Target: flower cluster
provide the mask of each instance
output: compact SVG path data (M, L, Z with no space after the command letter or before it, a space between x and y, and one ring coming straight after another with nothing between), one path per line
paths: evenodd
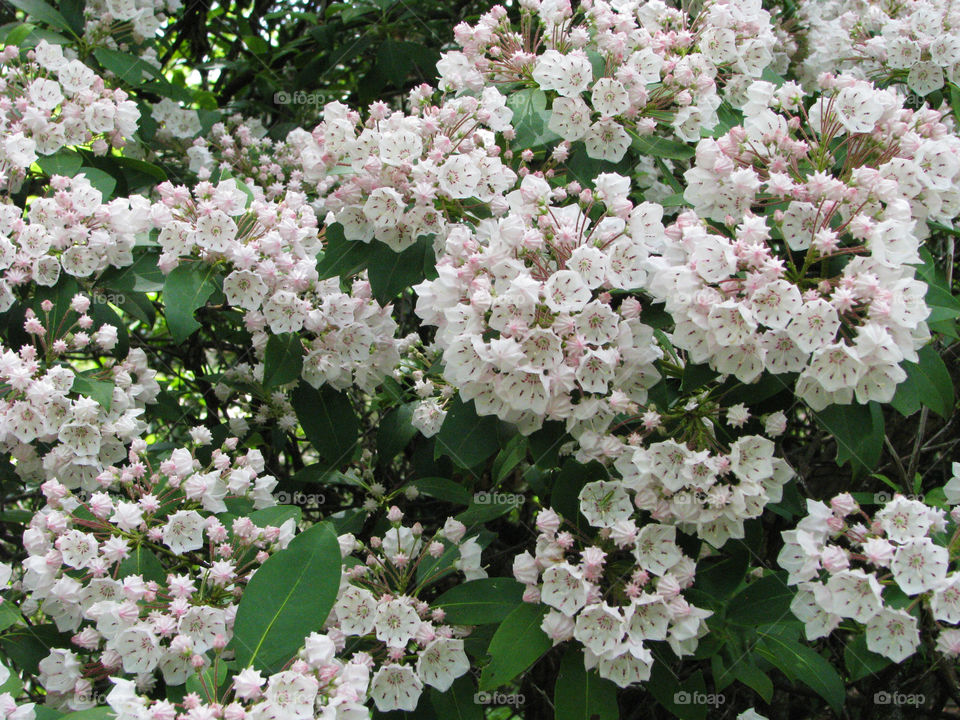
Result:
M142 350L132 349L122 362L114 362L97 375L84 380L111 386L109 401L99 402L72 390L79 377L72 368L51 364L47 368L33 346L24 346L18 353L5 348L0 356L0 380L7 389L0 404L0 446L16 460L15 470L24 482L56 478L64 487L92 491L98 487L98 477L113 464L127 457L126 446L138 440L145 427L142 418L144 405L154 400L160 389L154 378L157 373L147 368L146 357ZM106 324L93 335L93 342L101 345L116 342L116 328ZM79 337L90 338L79 330L68 338L73 347L85 347ZM75 306L82 311L90 299L81 297ZM90 317L80 314L78 324ZM61 338L52 344L67 343ZM28 326L39 319L27 320Z
M701 129L712 129L718 121L717 110L722 102L717 88L742 76L757 78L772 63L777 43L769 13L757 2L708 1L696 17L659 1L608 2L601 0L580 3L580 11L575 13L569 0L521 3L522 33L513 28L502 5L494 7L473 26L464 23L455 27L455 37L462 49L444 53L437 66L441 89L477 91L492 84L520 82L554 94L548 128L569 142L583 140L589 157L619 162L632 142L629 132L642 135L653 133L662 114L670 113L672 131L685 141L699 140Z
M166 183L157 186L162 199L152 207L151 218L160 231L158 239L162 249L160 268L168 273L185 258L211 264L228 263L230 271L223 280L223 291L231 305L243 309L245 326L253 335L253 348L262 353L269 334L300 333L305 349L302 376L316 388L325 383L341 388L354 384L370 389L391 372L399 359L395 337L396 325L390 315L390 306L382 307L371 297L369 283L361 279L354 283L352 295L341 292L338 278L319 280L316 257L323 246L314 212L301 193L287 192L279 202L267 201L258 189L249 190L231 178L215 184L203 181L191 189Z
M662 523L673 523L719 548L730 538L744 538L744 521L760 516L766 504L780 502L783 486L794 477L794 472L784 460L774 456L775 446L771 440L757 435L743 435L730 444L728 453L715 453L707 449L691 449L688 445L671 439L634 448L628 446L614 463L623 480L589 483L580 494L580 508L592 526L612 528L623 522L633 523L634 507L649 513L652 519Z
M119 720L189 720L221 717L227 720L311 720L322 717L326 720L369 720L370 712L363 704L370 682L370 657L358 652L347 662L336 657L339 649L329 635L313 632L304 640L304 645L288 668L264 678L260 671L248 667L237 673L224 697L218 697L214 688L207 688L208 698L190 692L181 703L152 699L142 693L136 682L122 678L111 678L115 685L105 699Z
M541 627L555 645L573 639L583 645L586 669L596 668L600 675L623 687L649 679L653 661L649 643L665 640L677 656L691 655L707 630L705 619L712 614L687 602L681 592L695 581L695 563L676 546L676 527L651 523L639 529L630 519L605 526L597 543L578 551L575 536L562 528L562 518L549 508L537 515L538 536L534 555L526 551L514 559L513 576L526 586L524 600L550 606ZM590 494L617 493L616 489L593 486Z
M29 557L25 558L22 586L27 595L20 606L26 616L40 611L63 632L71 632L74 649L54 648L40 663L40 676L50 704L80 709L91 700L93 684L108 676L135 675L142 687L149 687L157 671L168 685L178 685L208 664L207 650L220 653L230 640L237 600L253 570L292 539L296 528L292 517L280 526L258 526L250 515L235 519L229 529L212 514L226 512L225 498L243 498L255 508L273 507L276 479L264 474L263 456L256 449L236 454L237 438L229 438L220 449L214 450L205 466L188 447L177 448L154 468L146 441L136 440L131 447L125 465L108 467L97 475L90 492L74 492L56 479L41 484L47 504L33 516L22 540ZM206 427L192 430L198 448L211 440Z
M81 172L70 178L58 175L50 177L50 195L33 199L24 219L21 209L11 204L0 204L0 265L3 269L3 278L0 282L0 309L8 309L13 300L10 289L29 283L49 287L56 285L62 272L77 278L91 278L109 267L126 267L133 262L132 250L139 234L149 229L148 213L150 204L146 198L135 195L103 203L103 195Z
M300 192L304 190L302 182L302 170L298 169L299 162L291 146L284 141L275 141L266 135L266 130L258 119L235 114L212 126L208 137L202 136L195 139L186 154L189 159L189 169L205 180L214 169L226 170L249 185L261 187L267 200L277 200L288 191Z
M399 709L409 711L415 710L425 684L445 692L455 679L466 673L471 665L464 651L465 629L443 624L445 614L442 608L431 608L429 603L417 597L421 590L456 569L468 580L487 577L480 563L481 548L476 535L465 539L466 526L452 518L431 538L423 538L423 527L418 522L409 527L402 524L403 513L392 506L386 516L392 525L382 537L374 536L365 546L351 535L341 536L340 541L344 551L366 553L363 563L344 566L344 573L349 582L342 583L339 595L327 623L327 632L343 643L349 637L358 637L379 662L370 682L369 694L381 712Z
M22 59L18 46L7 46L0 50L0 89L4 96L0 109L0 129L4 138L0 145L0 190L6 193L18 191L25 177L27 169L41 156L50 155L67 146L89 146L94 153L104 155L110 147L122 147L135 132L140 114L136 105L121 89L109 89L95 72L79 60L66 57L60 46L42 41Z
M683 213L668 230L662 255L652 259L648 289L676 320L673 343L688 352L689 359L751 383L765 370L774 373L800 372L796 392L816 410L833 403L889 401L905 374L898 364L904 359L916 362L916 350L927 342L925 284L914 278L923 219L953 217L960 209L960 195L951 185L960 168L960 141L949 135L939 112L907 110L893 90L882 91L846 75L833 78L832 90L804 110L800 88L787 84L778 89L767 83L753 84L744 124L716 140L706 139L698 144L696 166L687 172L685 196L697 213ZM805 115L813 135L798 137L797 129ZM701 218L725 223L716 228Z
M806 79L813 82L820 73L844 71L881 83L903 83L920 97L944 88L945 77L955 84L960 78L960 10L945 0L913 0L909 2L871 2L867 0L818 0L799 3L809 51L800 68Z
M437 267L438 278L417 285L417 313L425 322L438 327L437 344L443 348L444 377L459 390L462 398L474 400L479 414L494 414L519 426L525 433L538 429L546 419L564 420L575 435L586 429L601 433L616 414L646 401L648 388L660 378L653 363L662 355L650 328L639 320L641 305L634 297L613 297L613 292L639 288L644 284L647 255L663 241L662 208L648 203L635 206L627 199L629 179L611 173L598 176L595 192L575 184L556 190L538 174L528 174L506 198L511 209L501 217L449 229ZM560 205L568 193L577 195L578 202Z
M190 139L197 135L202 130L199 116L196 110L184 107L168 98L165 98L151 106L151 118L162 125L162 132L179 139Z
M790 609L805 625L807 638L811 640L829 635L846 618L864 626L868 649L899 663L914 653L921 643L920 609L930 612L934 622L937 650L953 658L960 654L960 621L960 574L951 571L958 534L946 535L948 520L944 510L898 494L870 517L849 494L845 493L834 497L829 504L807 499L807 514L794 529L783 533L785 544L777 562L789 572L789 583L799 587ZM960 464L954 462L954 478L945 489L950 505L960 504ZM955 525L958 513L956 509L949 516Z
M340 103L329 103L323 109L323 122L310 133L295 129L285 141L296 156L304 184L314 184L330 221L341 223L346 239L369 242L375 237L398 252L415 243L420 236L443 234L445 226L445 207L486 204L504 207L503 193L512 187L516 174L502 162L494 132L509 129L512 112L505 104L505 98L494 88L487 88L479 98L467 97L447 100L438 106L430 103L431 89L424 85L411 93L412 113L393 112L382 102L371 105L367 121L361 124L359 114Z
M170 16L178 11L182 6L181 0L91 0L84 5L84 38L88 43L113 48L119 47L114 35L139 43L147 42L153 39Z

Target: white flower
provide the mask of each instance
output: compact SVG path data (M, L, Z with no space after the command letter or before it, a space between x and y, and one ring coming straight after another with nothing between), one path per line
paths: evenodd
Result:
M403 647L412 639L421 624L419 617L412 606L409 598L400 597L378 605L374 623L377 638L391 647Z
M570 98L561 97L556 99L552 105L550 119L547 127L566 141L572 142L582 139L590 127L590 107L578 96Z
M632 599L625 616L625 622L628 635L633 641L640 642L647 640L666 640L671 613L663 598L659 595L648 593L643 593L638 597Z
M579 570L564 562L547 568L542 574L541 601L567 615L571 616L586 605L588 587Z
M284 671L270 677L267 688L264 693L264 697L271 710L277 713L276 717L281 717L285 720L310 720L315 717L314 710L319 684L316 678L291 671Z
M452 199L464 199L473 196L482 177L482 174L474 159L466 155L453 155L438 169L439 188Z
M875 519L879 521L889 540L898 543L903 543L909 540L926 535L931 525L929 509L924 503L906 498L898 494L879 511L875 514Z
M676 544L676 527L659 524L650 524L643 527L638 534L634 553L638 564L641 568L657 575L662 575L682 559L683 555Z
M852 618L862 623L866 622L882 610L882 589L874 574L858 569L838 571L828 581L821 605L825 611L844 617ZM821 596L817 595L819 601Z
M164 543L176 554L181 554L200 549L203 545L203 535L204 521L200 514L192 510L187 511L181 510L169 516L167 522L164 526L162 537Z
M224 611L208 606L193 606L181 618L179 624L179 632L190 637L193 641L193 650L197 653L203 653L213 646L216 636L220 635L226 637L227 633L224 615Z
M592 124L585 135L584 140L588 156L592 158L617 163L621 161L630 145L630 137L620 124L609 118L603 118Z
M469 671L470 663L463 649L463 640L443 637L438 637L423 648L419 654L416 667L418 676L425 684L433 686L442 692L448 690L454 680Z
M626 490L622 483L617 481L595 481L585 485L579 493L580 509L587 521L594 527L608 528L613 526L616 522L629 518L633 510L633 506Z
M604 116L614 116L623 114L630 106L629 96L622 83L612 78L605 77L600 79L594 84L591 94L591 99L594 110Z
M124 671L130 673L144 673L152 671L158 664L160 657L160 650L157 637L145 627L130 627L121 632L111 641L109 646L121 655Z
M917 620L906 611L884 608L881 612L874 616L866 626L867 647L871 651L889 658L895 662L901 662L914 653L920 642Z
M604 603L586 606L577 616L574 633L574 637L593 653L599 655L609 652L616 648L623 637L625 632L624 622L619 610Z
M551 275L545 285L543 290L545 302L552 312L576 312L582 310L591 298L589 287L579 274L571 270L560 270Z
M369 693L380 711L402 710L412 712L417 706L423 687L421 680L410 667L396 664L391 664L383 667L375 673L371 681Z
M928 590L936 589L945 581L949 558L948 548L935 545L929 537L921 538L912 538L903 543L896 551L890 566L895 580L902 590L909 595L915 595Z

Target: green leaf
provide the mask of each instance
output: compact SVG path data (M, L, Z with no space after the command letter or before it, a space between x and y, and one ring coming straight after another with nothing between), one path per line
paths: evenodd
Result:
M482 671L479 687L481 691L491 690L509 682L526 670L551 648L552 643L540 627L549 608L544 605L524 603L513 610L499 626L491 641L488 651L491 661Z
M547 110L547 95L538 88L525 88L509 95L506 100L506 104L513 112L512 124L516 132L513 148L535 148L559 140L559 136L548 128L551 111Z
M409 443L417 433L416 427L412 425L411 420L417 402L410 402L391 409L383 417L378 424L377 431L377 458L378 464L383 465L393 460Z
M60 720L113 720L116 716L115 712L111 707L105 706L99 706L69 713L61 716Z
M38 673L38 665L40 661L47 657L51 648L58 647L65 648L70 647L70 633L60 633L54 624L29 626L24 625L15 627L4 633L0 640L0 649L16 666L27 674L34 675Z
M484 720L484 712L482 706L475 701L475 686L472 679L468 674L457 679L447 691L441 692L432 687L430 693L430 700L438 718L445 720Z
M732 670L737 680L754 690L765 702L770 703L772 700L774 688L772 681L767 674L762 671L753 663L746 659L742 659L733 666Z
M514 436L500 452L495 459L492 468L492 474L496 485L502 482L509 474L513 470L522 462L526 455L527 449L527 438L522 435L518 434Z
M301 533L293 539L287 548L271 556L254 574L240 599L231 644L240 667L253 666L271 673L278 672L296 653L306 636L321 629L335 601L340 584L341 556L336 534L328 523L320 523Z
M698 562L698 568L694 587L715 600L719 601L730 596L740 585L749 567L750 554L745 544L741 541L734 540L725 544L721 554L706 558Z
M353 457L359 435L359 422L351 404L345 395L326 385L318 390L305 383L301 383L293 392L291 401L305 436L327 462L329 468L339 467L349 462Z
M729 621L746 626L752 626L764 623L775 623L790 615L790 604L796 591L786 585L786 573L773 573L753 582L731 598L726 616Z
M74 34L70 25L60 12L42 0L9 0L10 4L22 10L34 19L61 30Z
M839 714L845 701L846 694L843 680L831 664L813 649L783 635L760 631L761 638L756 647L756 651L793 681L799 681L817 693Z
M121 579L133 575L140 575L146 581L155 581L162 584L166 581L167 571L153 552L139 545L118 565L118 575Z
M436 454L449 456L459 467L472 468L483 462L499 449L499 441L497 435L498 422L494 416L478 416L473 401L464 403L458 394L451 402L447 415L436 437Z
M326 227L324 249L322 255L318 258L317 271L321 280L337 276L346 278L358 273L366 267L373 250L371 244L358 241L345 240L342 225L335 223Z
M865 405L858 404L844 405L832 405L814 414L821 426L834 437L837 443L836 462L842 466L849 461L856 472L862 470L871 470L877 467L883 450L884 422L880 407L875 401Z
M655 661L652 667L650 681L645 685L656 700L675 716L684 720L705 720L709 710L716 708L703 702L690 702L695 695L698 700L716 699L716 695L707 695L702 672L697 671L680 682L667 665L667 661L655 655Z
M116 187L116 179L108 173L96 168L85 167L81 167L76 174L78 176L82 174L89 182L92 186L100 192L102 196L103 202L108 201L112 195Z
M69 177L73 177L83 164L83 159L76 151L64 148L52 154L39 157L36 162L42 171L48 176L59 175Z
M860 633L844 647L844 663L848 673L850 682L856 682L870 675L875 675L891 664L892 660L868 650L865 634Z
M498 577L479 579L456 585L432 602L433 606L442 607L446 613L444 622L456 625L478 625L501 622L522 603L523 585L511 578Z
M0 606L0 631L4 630L22 621L23 619L22 615L15 603L5 600Z
M422 494L448 502L457 504L470 505L472 501L472 494L460 484L454 482L448 479L436 477L420 478L412 483Z
M140 86L148 77L153 78L159 77L159 71L147 62L138 57L126 53L102 47L94 50L93 54L99 63L107 70L111 72L121 81L129 85Z
M905 416L909 416L920 409L921 405L928 407L942 417L947 418L952 414L954 407L954 389L950 374L940 355L932 345L927 345L918 352L919 363L904 362L903 366L907 374L907 379L899 385L891 402L892 406Z
M216 289L214 278L216 271L214 267L205 265L199 262L183 262L170 272L164 284L163 297L167 325L175 342L182 343L195 331L201 327L194 317L194 312L205 304Z
M422 281L425 277L424 268L435 266L435 259L433 249L432 236L421 236L413 245L398 253L382 242L372 242L372 251L367 260L368 275L373 295L380 305L385 305L406 289Z
M686 160L695 156L695 150L685 143L653 135L642 136L631 132L632 139L631 144L632 149L642 156L649 156L663 159Z
M585 670L583 653L578 647L570 646L563 657L559 670L554 691L555 720L618 720L619 714L616 686L609 681L601 678L593 671Z
M108 413L111 407L114 385L111 381L100 380L85 374L76 374L72 387L72 391L96 400Z
M101 275L98 281L98 285L107 289L120 292L153 292L164 289L165 277L158 266L160 252L154 248L134 248L134 260L132 264L123 268L110 267Z
M270 390L299 379L303 363L304 349L298 335L294 333L284 333L279 335L270 335L265 350L263 384L264 389Z

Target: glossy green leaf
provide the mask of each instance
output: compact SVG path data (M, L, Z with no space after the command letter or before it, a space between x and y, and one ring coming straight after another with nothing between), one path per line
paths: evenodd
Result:
M435 262L431 236L422 236L413 245L398 253L382 242L372 242L372 249L367 261L368 275L374 297L381 305L386 305L404 290L422 281L425 277L424 268L433 266Z
M872 401L869 405L854 404L846 405L832 405L814 414L821 426L832 435L837 445L836 459L839 466L850 462L855 471L872 470L877 467L883 450L884 421L880 406Z
M113 382L98 379L86 374L77 374L74 379L72 390L77 393L88 397L98 402L105 410L109 411L112 404L114 384Z
M761 639L755 650L793 681L799 681L817 693L839 714L844 704L846 693L843 681L831 663L813 649L781 634L767 633L761 632Z
M328 468L340 467L350 461L355 451L359 434L359 422L351 404L345 395L326 385L317 390L305 382L299 385L293 393L291 400L298 419L306 437L326 461Z
M459 466L465 468L475 467L495 453L500 445L497 434L498 422L493 416L478 416L473 401L464 403L458 394L452 401L440 430L436 436L436 454L449 456Z
M271 556L256 572L248 584L240 600L231 645L235 651L238 665L242 667L252 666L272 673L276 672L295 655L307 635L320 630L336 599L340 581L341 556L336 534L328 523L320 523L301 533L293 539L287 548Z
M372 251L371 244L358 241L346 240L343 233L342 225L335 223L326 228L324 248L317 265L317 270L320 280L338 276L346 278L354 275L366 268Z
M385 414L377 426L377 460L380 465L391 462L409 443L416 435L418 431L411 421L417 402L411 402L393 408Z
M175 342L182 343L201 326L194 316L195 311L204 305L216 289L214 278L216 272L214 267L205 265L199 262L184 262L172 270L166 279L163 291L163 300L167 325Z
M892 406L905 416L910 416L924 405L942 417L949 417L953 412L955 399L953 383L948 369L934 346L928 344L918 352L918 363L904 362L903 367L907 374L907 379L898 386L891 402Z
M277 335L270 335L265 350L263 384L264 389L270 390L299 379L303 363L304 349L299 336L295 333L284 333Z
M52 154L39 157L36 162L42 171L49 176L58 175L69 177L73 177L83 164L83 159L76 151L64 148Z
M477 625L501 622L522 603L523 585L511 578L499 577L479 579L456 585L432 602L432 606L442 607L446 613L445 622L456 625Z
M512 680L525 671L553 646L550 640L540 627L549 608L544 605L524 603L513 610L499 626L492 639L489 647L490 663L483 669L479 685L481 691L492 690Z
M569 646L561 662L554 691L555 720L619 720L619 709L617 699L617 688L613 683L598 676L595 670L586 671L583 653L579 647Z
M443 720L484 720L484 714L483 707L476 702L476 694L475 685L471 676L467 675L457 679L447 691L441 692L431 687L430 700L437 717Z
M42 0L9 0L9 4L17 8L22 10L35 20L39 21L63 31L73 34L73 30L68 22L59 11Z

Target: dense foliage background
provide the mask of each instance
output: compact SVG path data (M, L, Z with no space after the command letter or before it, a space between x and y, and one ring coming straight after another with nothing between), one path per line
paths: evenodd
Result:
M29 68L39 43L61 46L103 81L88 92L139 111L135 132L89 129L20 164L5 145L3 203L17 209L0 226L17 260L5 259L0 537L13 580L0 607L0 658L9 670L5 718L287 718L356 716L483 719L955 717L960 704L956 641L931 596L946 579L911 592L886 568L877 571L884 603L917 619L917 648L896 659L868 647L868 619L845 616L819 638L797 617L797 581L784 561L784 534L853 501L867 513L852 534L895 535L878 519L897 494L929 509L898 509L918 534L956 560L958 526L951 482L960 458L954 385L959 380L954 216L957 174L898 200L909 179L894 174L893 187L874 190L832 229L849 233L849 214L891 223L888 241L906 235L919 253L891 249L877 295L917 271L929 337L915 327L889 342L915 350L891 361L904 369L889 399L831 396L818 403L796 383L807 358L787 372L762 367L752 377L677 340L680 296L665 278L708 235L748 245L743 217L769 217L771 257L784 258L808 304L842 275L849 256L876 254L879 241L842 240L818 257L792 246L783 216L793 196L708 201L687 191L711 158L702 138L749 145L736 131L759 113L748 105L746 76L776 87L803 81L798 104L752 99L798 118L777 140L827 148L818 166L799 149L794 190L818 172L857 188L873 181L856 171L911 157L924 141L955 155L960 89L950 71L937 88L908 78L893 51L823 59L830 11L864 13L863 26L837 21L850 38L879 37L879 16L931 12L947 29L915 31L928 38L956 32L942 3L763 3L771 50L757 73L720 59L715 123L670 124L691 102L673 76L647 83L647 110L611 113L622 119L626 146L615 159L551 124L560 100L589 92L565 93L529 65L478 79L436 63L468 42L493 44L480 30L494 3L432 1L130 3L146 16L124 21L122 3L12 0L0 7L0 42L16 50L3 60L5 139L30 125ZM586 290L634 336L618 330L578 352L597 352L602 366L646 369L644 379L611 370L600 391L570 378L571 408L556 398L529 413L488 401L480 382L450 372L455 337L461 331L442 304L486 308L520 281L501 268L514 262L540 283L573 254L546 252L540 237L509 256L491 227L508 213L524 216L521 232L551 235L551 221L530 219L579 206L576 241L585 244L601 218L638 223L675 244L643 248L641 282L601 280ZM651 636L644 679L615 684L578 633L554 641L540 627L548 611L542 592L555 554L576 566L591 545L609 554L608 577L581 604L628 607L654 585L671 604L671 637ZM629 478L632 449L675 440L728 480L730 459L743 439L763 437L782 464L736 475L763 496L725 531L656 504ZM498 21L518 29L515 39L534 58L547 43L575 55L584 46L591 83L621 69L598 36L627 30L587 23L592 5L574 3L574 15L542 29L564 3L509 3ZM848 81L817 82L821 71L852 73L890 91L883 117L818 144L813 107ZM462 650L449 652L450 681L426 687L411 671L395 682L423 694L406 710L351 675L416 662L432 640L463 637ZM679 554L659 571L642 568L611 522L596 522L584 498L595 490L597 513L630 490L624 515L643 526L680 527L674 538L656 540ZM414 628L402 643L370 628L341 631L354 609L348 579L376 595L376 607L410 595ZM711 6L683 4L654 34L669 69L701 41ZM309 708L244 691L253 667L266 678L282 672L320 678ZM491 191L435 179L447 156L488 157ZM57 536L81 528L113 564L72 560ZM71 243L97 249L87 272L65 261L49 283L37 257L66 255ZM495 360L520 364L494 342L516 330L462 320ZM432 233L372 219L430 205ZM273 313L237 273L253 267L272 293L290 292ZM523 331L569 321L544 295ZM500 97L480 108L455 104L497 85L511 117L491 120ZM404 137L390 162L378 133L448 134L456 143ZM151 662L111 644L131 627L144 635ZM201 606L212 631L163 626ZM824 549L822 572L842 571L867 553L852 548L839 560ZM56 240L34 253L24 224L47 224ZM25 403L46 403L43 431L31 432ZM708 611L686 638L675 630L692 607ZM883 125L901 107L918 114L909 130ZM853 343L868 311L839 330L838 343ZM183 511L190 540L171 540L171 517ZM635 19L661 3L610 3ZM171 575L197 582L179 608ZM102 199L81 211L82 174ZM64 423L96 426L96 449ZM113 578L122 589L81 589L91 578ZM706 510L730 499L689 490ZM463 268L492 267L486 286ZM738 254L730 278L753 272ZM700 296L705 313L727 296ZM539 562L531 583L522 553ZM200 220L223 208L217 229ZM350 150L333 145L349 126ZM592 28L564 44L573 25Z

